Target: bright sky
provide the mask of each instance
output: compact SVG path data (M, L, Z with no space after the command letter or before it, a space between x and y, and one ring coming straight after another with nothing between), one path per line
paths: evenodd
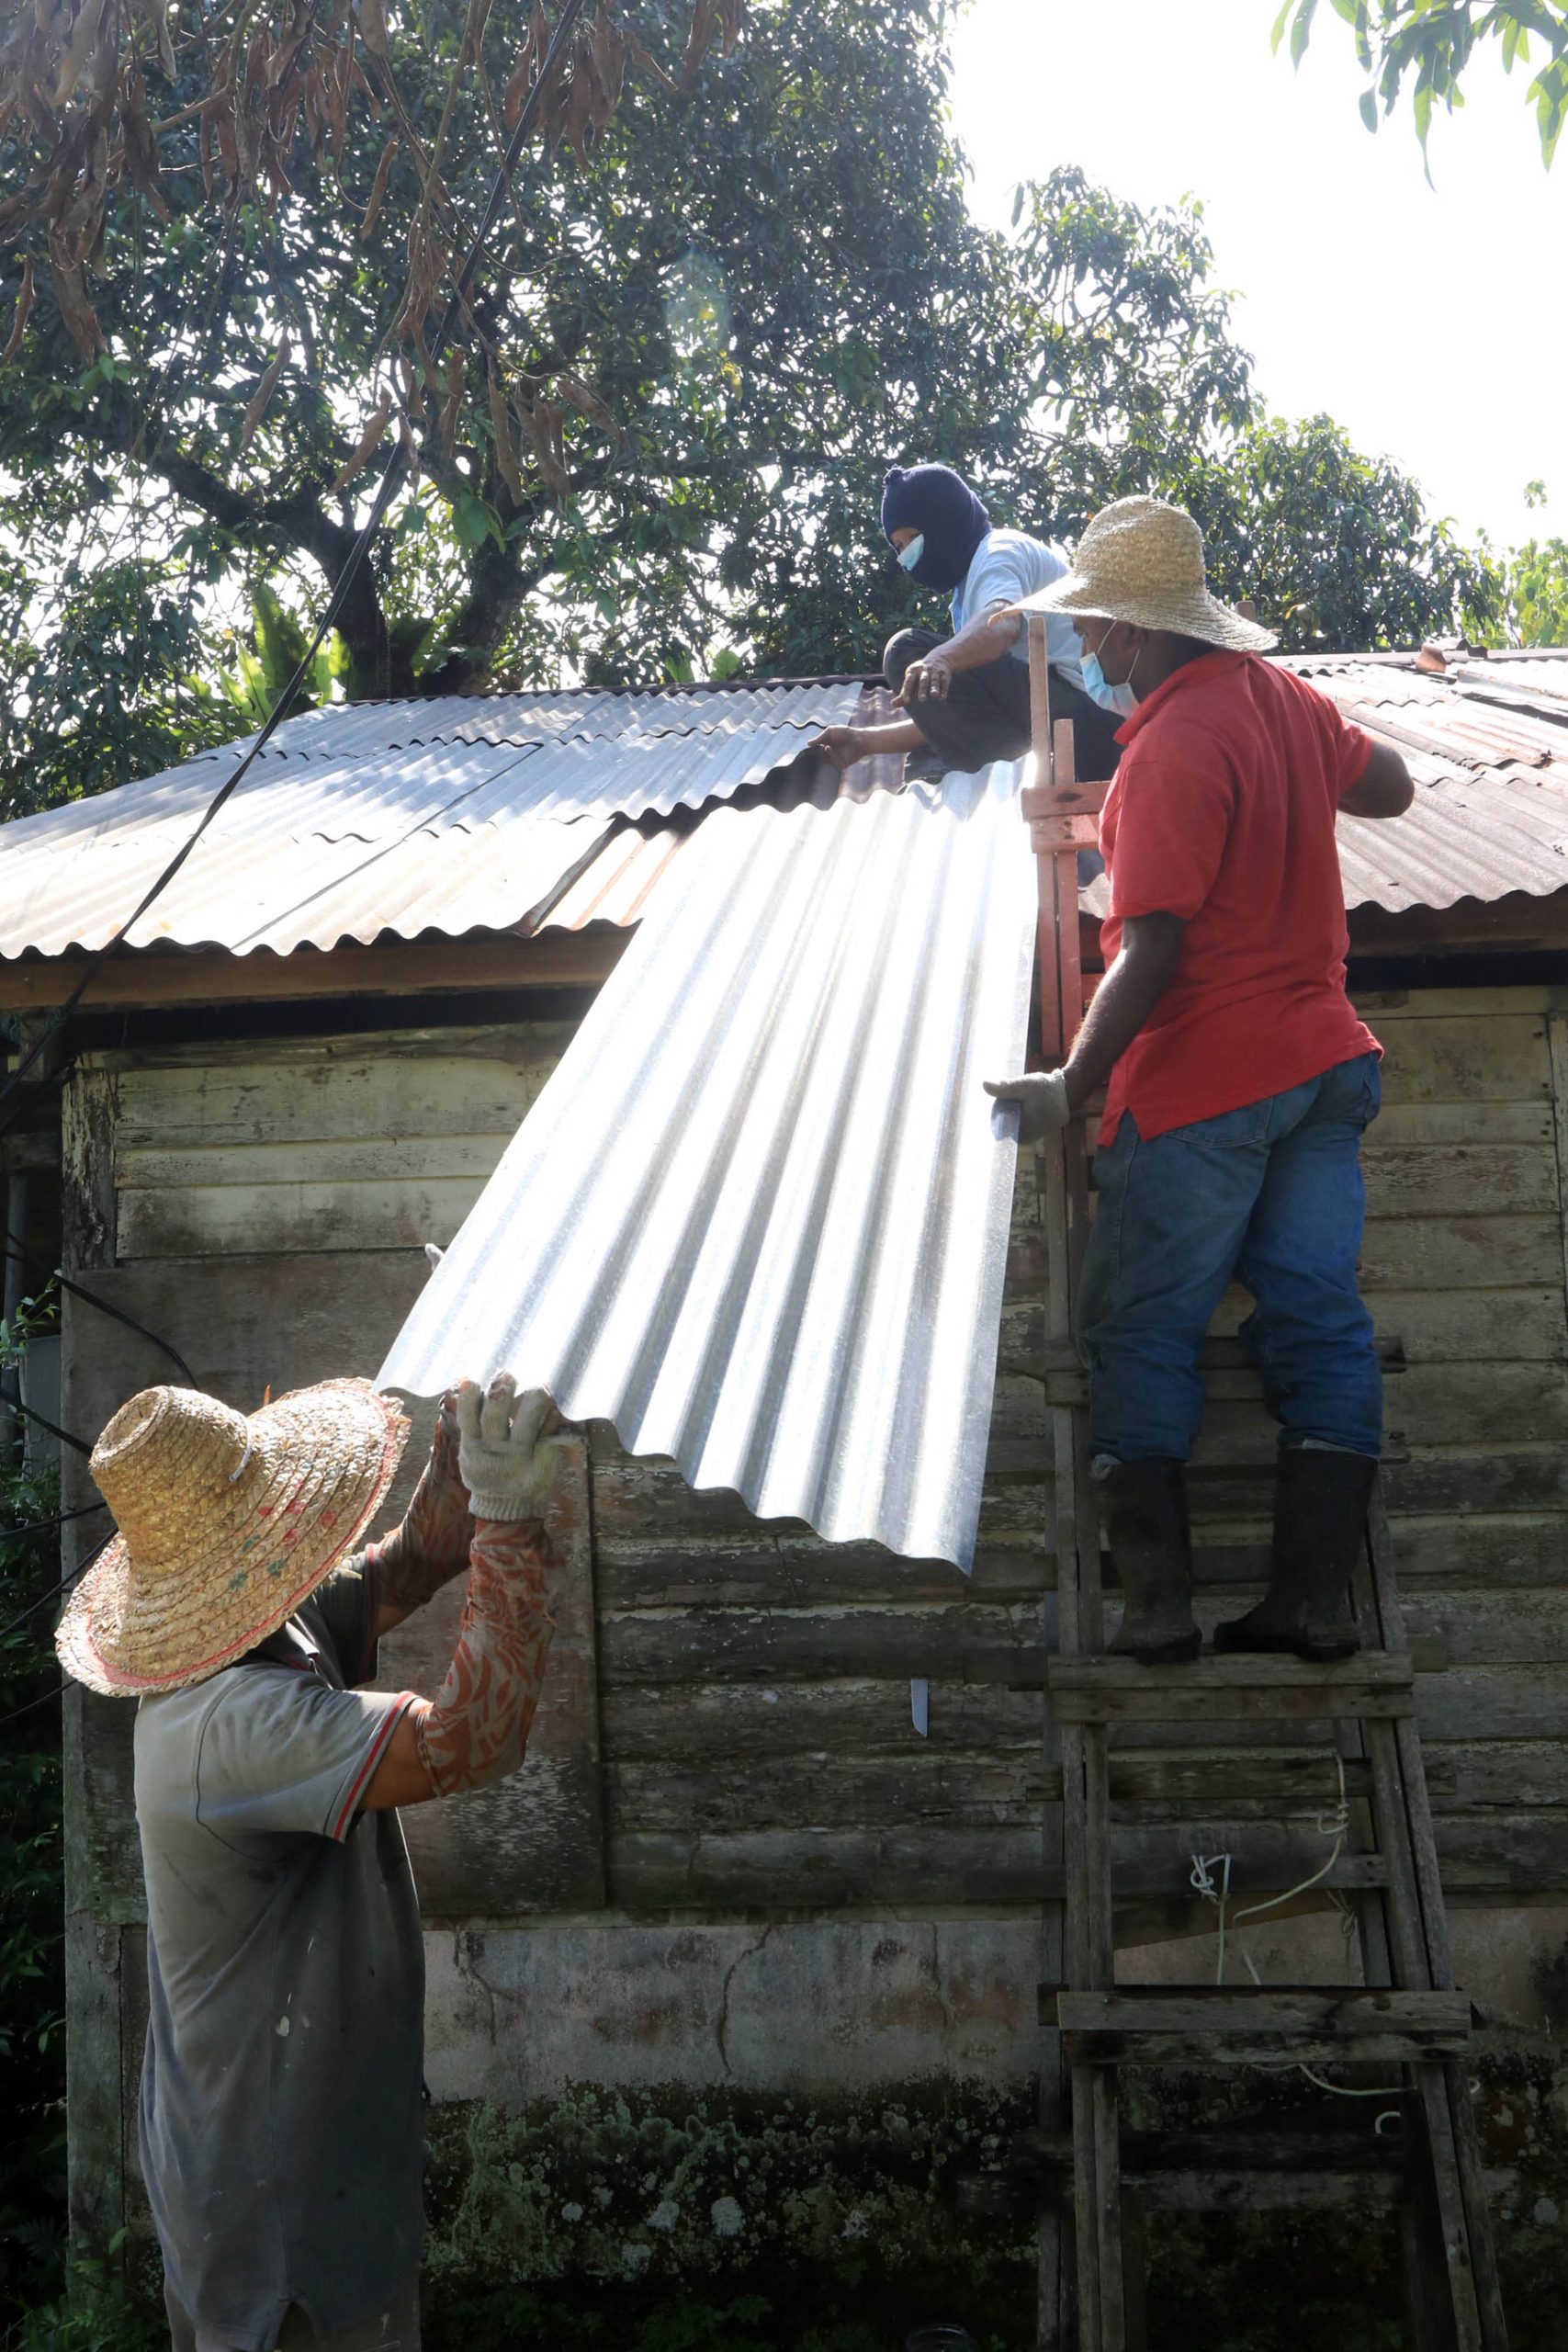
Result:
M1006 225L1016 183L1069 163L1140 206L1200 197L1215 256L1214 281L1234 294L1237 338L1256 356L1258 386L1274 411L1294 416L1326 411L1370 453L1389 455L1421 482L1435 511L1505 543L1542 528L1568 537L1568 136L1551 174L1544 171L1520 68L1508 80L1490 55L1472 62L1464 109L1434 121L1428 188L1407 106L1369 135L1356 106L1363 83L1348 28L1324 7L1300 71L1269 47L1277 0L975 0L953 43L954 126L975 168L972 205L985 221ZM1546 481L1549 506L1527 514L1522 489L1533 478Z

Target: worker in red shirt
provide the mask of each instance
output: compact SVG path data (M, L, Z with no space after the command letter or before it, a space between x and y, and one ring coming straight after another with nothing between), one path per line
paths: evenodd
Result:
M1136 700L1100 828L1111 891L1103 979L1065 1067L987 1086L993 1096L1018 1103L1022 1141L1064 1125L1107 1087L1094 1167L1098 1205L1080 1285L1079 1332L1090 1375L1091 1456L1125 1608L1113 1647L1155 1665L1198 1653L1184 1474L1205 1402L1198 1359L1212 1317L1233 1279L1255 1304L1243 1331L1281 1430L1270 1582L1261 1603L1217 1631L1215 1646L1331 1659L1357 1647L1348 1594L1381 1448L1382 1392L1371 1324L1356 1283L1365 1209L1359 1140L1378 1109L1380 1049L1346 994L1348 934L1335 835L1337 814L1392 819L1408 808L1414 787L1398 752L1368 737L1300 676L1257 658L1274 638L1208 594L1200 528L1181 509L1140 495L1103 509L1082 537L1071 573L1029 599L1028 607L1070 614L1086 647L1085 686L1128 685Z

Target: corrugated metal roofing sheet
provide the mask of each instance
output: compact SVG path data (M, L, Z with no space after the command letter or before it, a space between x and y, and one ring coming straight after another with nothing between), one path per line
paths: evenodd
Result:
M618 818L693 808L755 785L795 760L815 728L852 717L863 695L856 683L705 694L519 697L338 708L307 714L285 727L219 816L179 875L130 935L130 943L288 951L397 934L516 927L550 902ZM102 946L190 831L238 757L236 746L115 791L6 826L0 866L0 956ZM516 706L539 706L537 741L519 740Z
M1034 872L1016 803L1018 770L1000 768L857 805L710 813L654 890L637 939L603 990L382 1366L381 1384L421 1395L501 1366L551 1392L569 1419L607 1419L631 1451L672 1457L693 1487L733 1488L759 1516L802 1518L829 1540L877 1539L901 1554L970 1563L979 1509L1014 1170L1013 1114L993 1110L979 1081L1020 1064L1025 1039L1035 923Z
M1417 672L1413 656L1404 663L1343 657L1298 657L1291 662L1358 723L1392 742L1404 753L1417 786L1412 809L1396 820L1375 823L1345 817L1337 832L1348 907L1371 904L1393 912L1422 905L1440 910L1466 899L1488 902L1515 892L1541 897L1568 888L1568 657L1545 654L1530 660L1461 661L1441 674Z

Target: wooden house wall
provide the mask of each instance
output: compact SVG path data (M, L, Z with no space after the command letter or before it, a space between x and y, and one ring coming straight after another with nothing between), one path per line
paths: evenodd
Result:
M1029 1164L1021 1168L981 1545L973 1578L751 1520L731 1496L692 1494L669 1465L628 1459L606 1428L592 1429L570 1498L573 1622L532 1786L430 1812L413 1828L427 1905L444 1918L519 1917L607 1905L636 1916L1030 1904L1055 1882L1055 1791L1042 1740L1041 1665L1052 1571L1040 1343L1038 1209ZM1404 1352L1389 1382L1387 1489L1418 1657L1420 1705L1448 1883L1458 1896L1502 1901L1568 1887L1568 1771L1558 1738L1568 1687L1568 1381L1562 1210L1568 1147L1568 999L1538 988L1420 992L1369 1005L1386 1045L1385 1111L1369 1142L1365 1282L1382 1338ZM70 1081L66 1133L69 1262L106 1301L175 1340L202 1381L240 1404L334 1371L372 1372L424 1276L423 1241L448 1240L570 1034L558 1023L97 1056ZM1178 1918L1192 1852L1242 1840L1254 1884L1280 1884L1323 1851L1313 1821L1333 1792L1332 1757L1262 1731L1247 1795L1222 1800L1220 1773L1195 1736L1180 1748L1126 1746L1117 1774L1125 1883L1157 1925ZM1193 1483L1207 1614L1235 1607L1263 1563L1272 1437L1246 1372L1217 1371ZM80 1704L78 1894L96 1918L138 1917L141 1900L126 1773L129 1709ZM67 1315L65 1421L86 1431L167 1364L141 1335L73 1301ZM451 1631L444 1614L387 1646L383 1679L434 1689ZM910 1678L931 1681L930 1736L911 1724Z

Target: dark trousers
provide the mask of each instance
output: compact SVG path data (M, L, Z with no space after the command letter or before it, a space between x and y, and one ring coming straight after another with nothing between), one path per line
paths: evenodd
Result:
M973 772L998 761L1015 761L1031 748L1029 665L1008 652L982 667L954 673L947 697L916 703L904 713L919 727L945 771ZM1070 718L1073 724L1076 771L1079 781L1101 780L1113 775L1121 753L1114 738L1121 718L1096 703L1060 671L1054 667L1049 677L1053 719ZM910 627L896 634L884 651L883 672L890 688L897 694L910 665L945 640L930 629Z

